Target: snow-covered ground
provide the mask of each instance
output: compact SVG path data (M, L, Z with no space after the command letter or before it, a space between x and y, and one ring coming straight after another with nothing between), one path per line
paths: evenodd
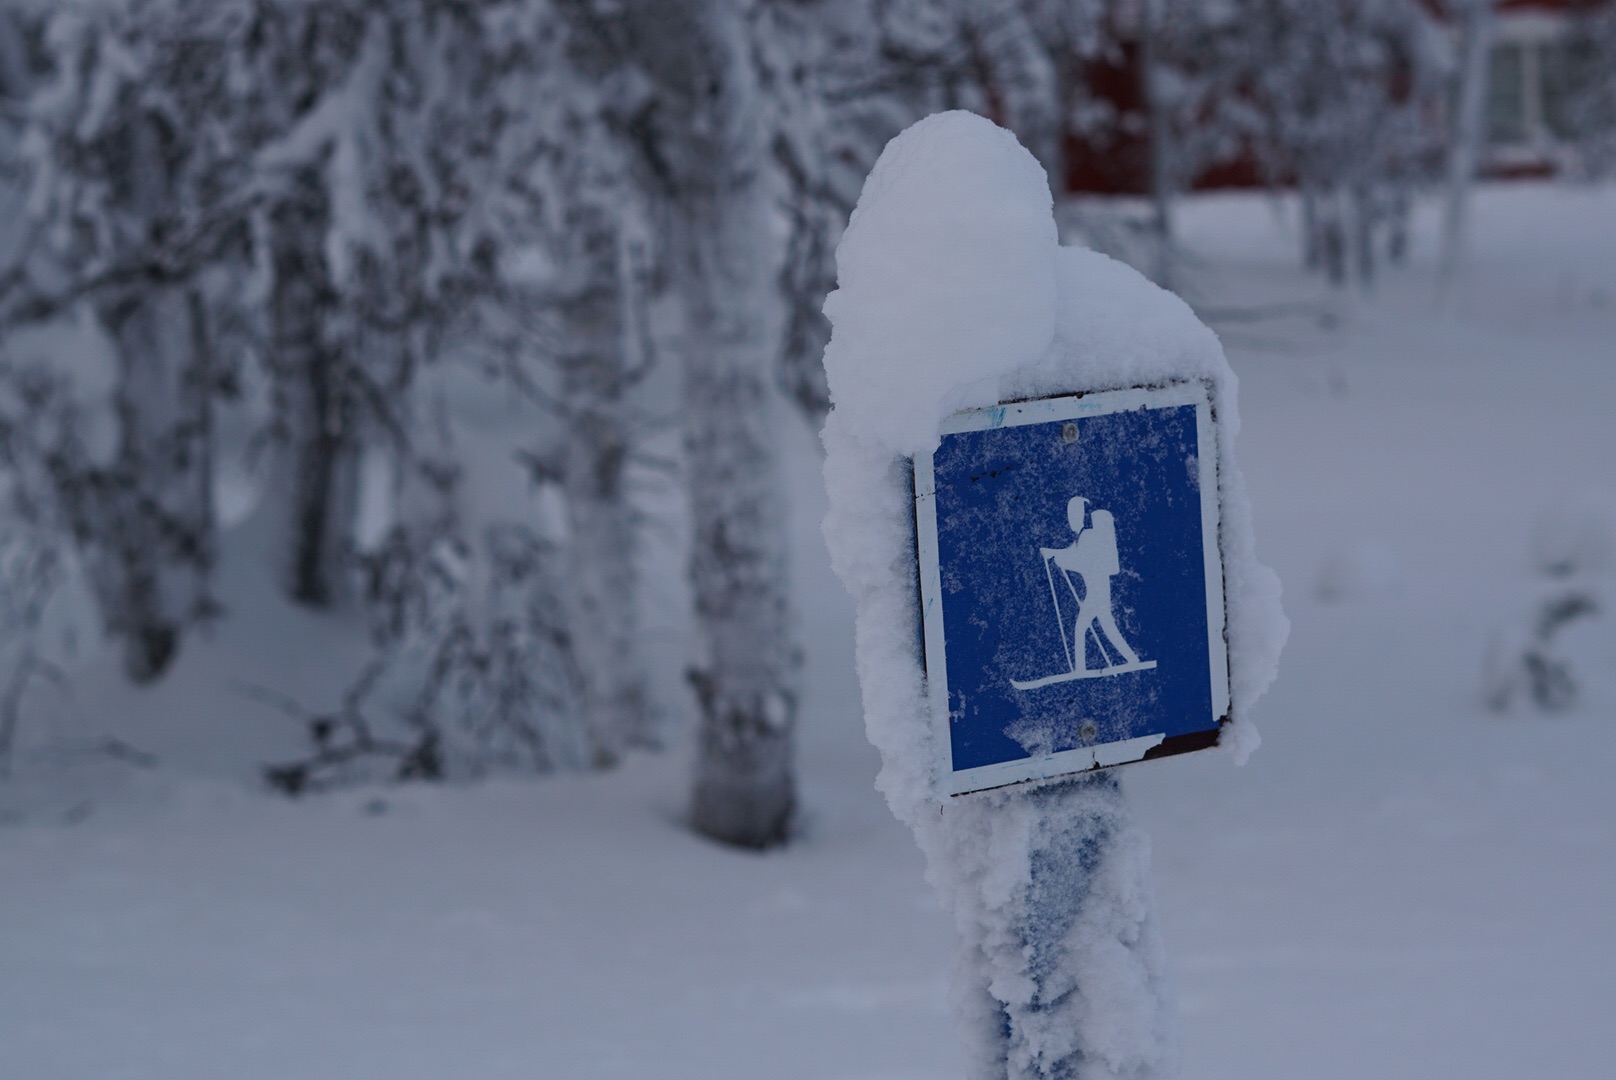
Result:
M1181 997L1185 1080L1598 1077L1616 1068L1616 723L1616 611L1571 629L1586 697L1568 714L1492 713L1483 706L1483 661L1496 628L1526 628L1546 584L1529 557L1538 522L1616 493L1616 189L1515 186L1480 193L1473 274L1440 308L1431 269L1434 212L1419 217L1413 268L1388 272L1370 301L1326 304L1296 269L1293 242L1266 200L1246 196L1194 199L1183 212L1194 301L1214 315L1242 384L1240 455L1255 507L1259 554L1282 574L1294 628L1277 683L1255 716L1266 742L1243 770L1214 753L1131 767L1125 783L1154 840L1156 888ZM677 754L638 760L609 777L343 793L289 804L249 786L250 764L288 751L295 729L232 690L233 664L284 672L312 668L337 638L299 616L194 650L167 684L128 698L87 682L79 698L122 712L107 725L165 763L65 791L28 794L29 817L0 830L0 1078L23 1080L437 1080L449 1077L870 1080L960 1075L945 988L952 930L922 878L920 853L872 789L877 758L864 741L851 668L850 605L829 570L816 527L824 504L813 433L790 430L798 582L810 680L802 728L803 838L785 851L757 857L704 844L678 825L686 768ZM1592 587L1615 608L1609 577Z

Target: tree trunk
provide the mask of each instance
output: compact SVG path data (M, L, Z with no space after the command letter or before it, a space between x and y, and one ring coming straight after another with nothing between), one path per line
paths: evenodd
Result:
M744 279L769 281L756 256L767 225L764 214L734 213L703 215L693 220L686 298L690 319L684 400L692 524L691 577L699 642L705 656L689 672L699 705L698 754L691 818L699 832L736 844L762 848L784 840L794 807L793 750L795 652L790 637L783 495L777 461L761 313L747 302L757 298Z
M164 565L179 540L186 510L183 485L186 451L176 415L181 395L175 368L183 369L184 354L173 351L184 339L173 332L187 329L187 314L176 291L159 288L102 312L102 319L119 353L119 382L113 399L120 430L118 456L108 469L95 471L88 508L99 520L82 523L98 539L95 575L108 628L121 640L126 675L137 684L152 681L166 669L178 647L179 625Z
M1454 121L1449 133L1447 190L1444 209L1441 264L1441 279L1445 290L1457 275L1464 259L1469 195L1485 139L1485 111L1493 30L1493 0L1469 0L1464 5L1461 32L1461 55Z
M1375 200L1368 184L1360 183L1352 187L1350 194L1350 211L1352 218L1352 241L1354 264L1360 289L1367 293L1373 286L1376 266L1374 243L1377 222Z
M347 551L346 529L354 485L348 392L343 383L342 357L326 333L326 321L337 300L322 253L330 210L316 175L299 176L293 196L272 212L274 284L269 304L278 418L287 456L279 483L285 512L282 574L286 593L292 600L314 607L330 606L340 593L340 564Z
M1298 196L1303 249L1304 267L1308 270L1317 270L1322 262L1316 196L1307 186L1301 184L1298 191Z
M97 314L116 348L119 379L112 398L118 425L117 454L107 466L95 466L69 481L81 489L68 499L78 505L76 531L91 543L91 569L108 629L121 640L126 675L137 684L152 681L165 671L178 649L182 611L174 595L177 575L199 566L208 524L196 483L200 454L194 395L209 392L192 378L195 361L188 293L176 286L144 281L122 296L99 303ZM110 147L111 161L123 170L126 209L139 220L154 220L167 211L173 194L164 128L152 116L141 114L128 123Z
M569 220L567 272L571 278L560 308L564 348L560 360L567 428L561 471L569 518L566 583L567 621L582 682L580 691L593 766L612 766L628 746L651 743L647 681L637 607L635 521L624 483L632 442L624 400L631 374L627 369L625 301L618 229L609 211L581 205Z
M1140 10L1142 88L1148 116L1150 157L1151 228L1155 241L1151 276L1155 283L1166 289L1173 289L1174 242L1172 224L1172 202L1174 191L1173 149L1169 105L1161 72L1160 14L1153 0L1146 0Z
M773 437L773 267L766 255L773 238L767 171L770 163L761 95L749 37L749 4L698 0L640 0L607 8L573 0L560 7L576 35L575 62L633 70L653 88L627 132L637 154L640 189L657 200L665 260L683 309L684 434L692 539L690 565L696 658L688 675L697 699L696 765L689 820L698 831L727 843L762 848L785 840L795 805L792 755L797 657L790 630L784 499Z
M685 316L683 405L692 535L691 572L698 656L689 674L698 702L697 761L690 815L696 830L722 841L749 847L767 847L785 840L794 808L793 754L797 653L792 640L788 597L785 501L775 445L771 372L772 238L763 107L742 5L658 0L638 8L640 41L647 68L660 92L670 260Z

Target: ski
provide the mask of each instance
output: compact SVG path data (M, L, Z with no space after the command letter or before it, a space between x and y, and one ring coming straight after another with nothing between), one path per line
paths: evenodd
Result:
M1116 665L1100 669L1080 669L1032 680L1024 681L1011 680L1012 688L1023 691L1033 690L1049 685L1076 680L1115 675L1136 671L1150 670L1156 668L1158 662L1151 660Z

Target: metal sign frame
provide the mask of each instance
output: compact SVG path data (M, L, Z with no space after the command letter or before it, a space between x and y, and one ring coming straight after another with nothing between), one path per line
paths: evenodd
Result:
M1159 732L956 770L949 704L947 637L941 581L934 462L931 454L917 456L914 462L914 495L925 670L944 793L950 796L1077 773L1214 746L1223 726L1231 718L1223 561L1220 540L1220 497L1217 472L1218 450L1209 386L1201 381L1187 381L1008 403L954 414L940 425L940 435L1072 421L1119 412L1194 406L1207 624L1208 664L1212 710L1206 729L1173 735ZM1067 425L1061 431L1075 436L1075 429Z

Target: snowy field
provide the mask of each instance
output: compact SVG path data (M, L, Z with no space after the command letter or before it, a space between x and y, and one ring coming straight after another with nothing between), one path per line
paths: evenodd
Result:
M1156 886L1182 1006L1185 1080L1599 1078L1616 1068L1616 658L1616 612L1567 630L1586 694L1568 713L1486 709L1482 664L1496 631L1526 628L1548 583L1532 564L1533 532L1616 492L1616 189L1517 186L1481 192L1472 275L1441 308L1431 268L1435 212L1419 217L1413 267L1388 271L1370 300L1330 301L1300 273L1283 215L1253 196L1195 199L1183 211L1191 299L1213 315L1242 383L1240 456L1255 507L1259 554L1281 574L1294 627L1278 681L1255 716L1266 741L1243 770L1210 753L1129 768L1125 783L1154 840ZM0 794L0 964L0 1078L22 1080L405 1080L628 1077L661 1080L906 1080L960 1075L945 988L952 930L923 880L919 853L872 788L876 756L864 741L851 668L850 605L830 572L816 526L824 504L815 436L799 424L789 431L799 596L809 675L802 729L803 836L786 851L754 857L701 842L679 826L686 767L675 752L599 778L352 792L289 803L252 787L250 766L289 750L292 725L232 692L235 638L191 650L166 683L134 698L89 675L81 691L107 729L163 759L158 770L106 769L71 789ZM292 613L244 637L284 671L315 663L334 637ZM1591 586L1610 608L1616 601L1608 576Z

